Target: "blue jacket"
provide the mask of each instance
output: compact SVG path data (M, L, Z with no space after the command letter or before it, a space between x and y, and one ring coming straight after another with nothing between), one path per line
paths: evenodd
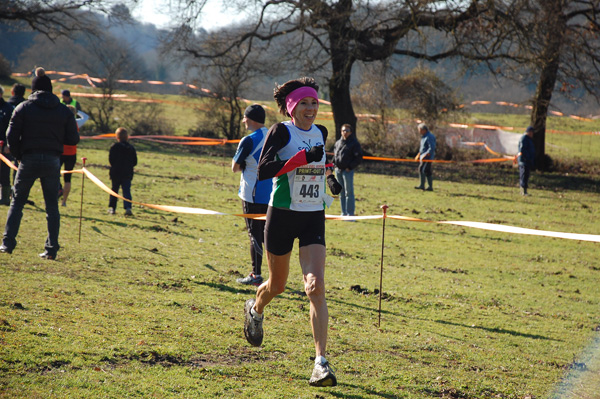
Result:
M433 160L435 156L436 142L435 136L428 130L425 135L423 135L421 139L420 144L419 154L423 154L427 153L429 154L421 159L426 159Z

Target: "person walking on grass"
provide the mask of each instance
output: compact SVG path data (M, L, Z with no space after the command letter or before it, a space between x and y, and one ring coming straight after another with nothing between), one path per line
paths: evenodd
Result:
M518 143L518 153L514 160L518 160L520 191L521 195L526 196L528 195L528 183L531 170L534 166L535 154L535 148L533 140L534 129L531 125L526 130L525 134L523 134Z
M122 187L123 197L130 201L123 201L126 216L133 216L131 199L132 201L131 188L131 184L134 173L134 168L137 164L137 154L135 149L128 141L128 133L125 128L119 127L114 134L117 142L112 145L109 152L109 159L110 169L109 173L112 184L111 190L117 194ZM109 199L109 203L108 214L115 214L117 203L117 197L111 195Z
M341 128L341 138L337 140L334 146L334 153L333 162L335 166L335 171L336 177L342 188L340 195L340 200L342 212L342 216L355 216L355 201L353 181L354 173L355 168L362 162L362 152L360 144L353 132L350 124L344 124Z
M334 194L338 194L341 189L332 172L325 168L324 146L328 133L324 126L314 124L319 108L317 83L311 78L302 78L287 82L275 88L274 97L281 113L285 116L291 117L291 121L274 124L269 130L259 159L258 170L259 180L273 179L273 189L266 215L265 236L265 246L270 278L258 287L256 298L246 300L244 308L244 333L247 340L252 346L261 346L263 339L263 313L266 307L276 296L284 291L290 270L290 259L295 239L299 238L299 259L304 279L304 288L310 303L310 317L315 348L315 363L309 382L310 386L334 386L338 383L334 372L326 358L328 322L328 312L325 294L325 217L324 208L333 200L325 194L325 182Z
M418 126L418 130L421 136L419 153L416 155L415 160L419 160L419 166L418 168L420 180L420 185L414 188L417 189L429 191L433 191L432 180L432 161L435 156L436 142L436 138L429 130L425 123L420 123ZM425 185L426 179L428 185L426 189Z
M241 172L238 196L242 199L243 214L266 214L271 192L272 184L270 180L258 181L258 161L267 133L267 129L264 124L266 114L264 108L257 103L246 108L244 113L243 122L247 130L253 132L241 140L232 161L232 172ZM264 282L261 273L263 254L264 231L265 221L247 218L245 219L250 243L250 253L252 265L252 270L248 276L237 279L238 283L258 286Z
M7 141L11 154L20 161L14 185L14 192L8 214L0 252L11 254L17 245L16 238L19 230L25 204L35 180L40 179L45 203L48 235L45 244L45 251L39 255L44 259L55 260L60 247L58 241L60 225L60 216L58 204L58 192L60 181L60 158L64 145L76 145L80 139L73 113L68 110L52 92L52 84L43 68L37 68L32 83L32 93L27 100L19 104L13 112L7 133Z

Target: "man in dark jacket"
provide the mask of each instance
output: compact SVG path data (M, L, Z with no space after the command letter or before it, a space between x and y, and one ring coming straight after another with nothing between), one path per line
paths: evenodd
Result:
M333 162L336 168L336 177L342 188L340 195L340 199L343 216L354 216L355 212L355 199L353 185L353 181L354 169L362 162L362 152L360 144L352 131L352 127L348 124L344 124L341 129L341 138L337 140L334 146L334 155Z
M117 142L112 145L109 152L109 157L110 169L109 173L112 183L112 191L118 193L121 186L123 193L123 197L131 201L132 200L131 189L131 183L134 172L134 168L137 164L137 154L135 149L128 141L128 131L121 127L116 130L115 135ZM111 195L109 199L109 214L115 214L115 210L117 203L117 198ZM124 201L125 216L132 216L132 202Z
M58 205L58 192L60 180L60 158L64 144L75 145L80 141L74 114L68 110L52 92L52 84L43 68L38 68L32 82L32 93L28 99L17 106L12 115L7 133L7 139L10 152L20 162L14 185L14 195L9 209L0 252L11 254L17 243L16 239L22 218L23 209L35 180L40 179L45 202L48 235L45 244L45 251L39 256L45 259L55 259L60 247L58 241L60 225L60 215Z
M533 138L534 130L532 126L529 126L526 130L525 134L520 138L518 146L518 152L517 156L519 169L520 183L520 191L522 195L527 196L528 184L531 169L534 167L535 153L535 147L532 138Z

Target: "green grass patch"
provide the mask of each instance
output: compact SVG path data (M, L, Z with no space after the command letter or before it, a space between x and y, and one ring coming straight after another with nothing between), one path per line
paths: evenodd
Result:
M35 205L26 207L15 253L0 256L0 398L123 398L253 397L270 398L518 398L591 397L598 392L597 348L600 264L596 243L490 232L453 226L387 220L381 328L377 316L382 220L350 222L327 221L327 295L330 314L328 358L337 369L339 386L329 389L308 388L314 352L306 298L295 247L287 290L266 309L264 346L251 348L243 338L243 304L255 291L234 281L250 270L245 222L240 217L173 214L134 206L134 218L125 218L120 201L117 215L107 215L108 196L86 179L80 244L78 240L81 179L77 174L67 208L62 208L61 246L57 261L38 260L45 237L45 215L39 183L31 191ZM381 204L390 206L389 213L435 220L468 220L578 233L598 234L598 179L588 176L589 184L565 188L559 175L534 173L530 197L518 195L516 170L509 167L434 167L436 191L428 194L412 188L417 180L413 166L365 165L355 176L358 215L381 214ZM229 171L234 147L191 149L135 142L139 160L132 186L133 200L240 213L242 204L236 194L240 176ZM108 184L108 141L82 141L78 156L86 156L89 170ZM582 379L596 388L586 393L568 382ZM337 200L327 213L340 214ZM8 207L1 207L0 217L5 218Z

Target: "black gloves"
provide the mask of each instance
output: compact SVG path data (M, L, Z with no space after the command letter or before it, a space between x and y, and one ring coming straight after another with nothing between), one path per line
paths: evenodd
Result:
M240 162L239 163L240 167L242 171L245 170L246 166L246 164L245 160Z
M333 195L337 195L342 191L342 187L333 174L332 174L328 176L327 177L327 183L329 188Z
M320 146L313 146L310 150L306 152L306 157L307 163L315 162L321 160L324 154L324 150L323 145L318 145Z

